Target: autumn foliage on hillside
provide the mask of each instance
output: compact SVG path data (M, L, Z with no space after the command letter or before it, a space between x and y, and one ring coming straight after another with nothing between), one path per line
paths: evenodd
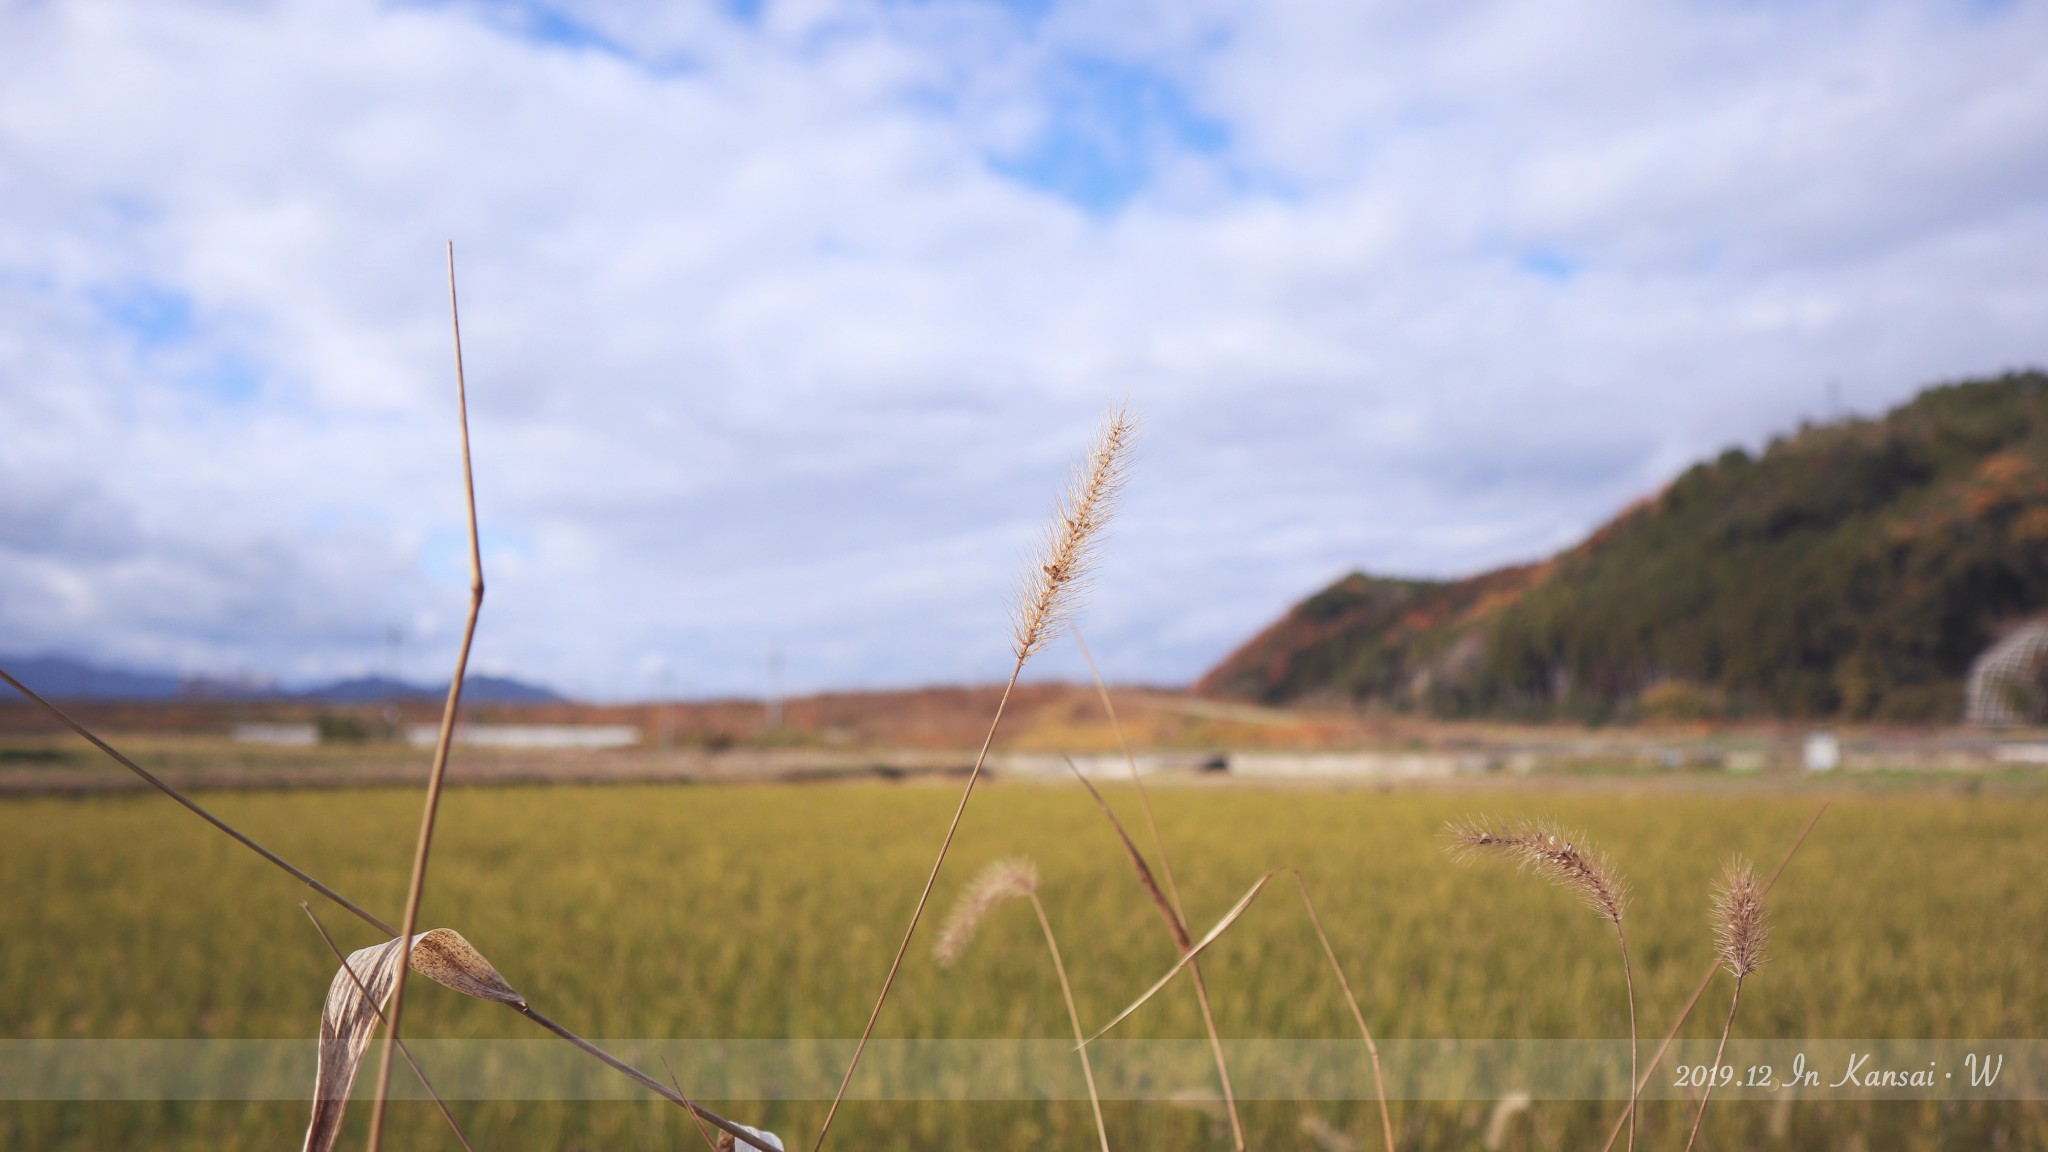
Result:
M1354 573L1302 603L1204 677L1202 691L1274 703L1320 699L1439 713L1604 718L1635 713L1769 715L1931 720L1957 718L1969 661L2016 623L2048 610L2048 374L2028 372L1932 388L1881 418L1812 426L1773 441L1759 457L1735 448L1697 466L1554 560L1451 582L1376 579Z

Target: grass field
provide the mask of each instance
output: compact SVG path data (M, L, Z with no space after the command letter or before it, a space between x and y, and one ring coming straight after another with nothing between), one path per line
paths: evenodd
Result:
M954 785L458 789L446 798L422 925L458 927L541 1009L591 1037L840 1037L857 1035L955 798ZM1499 869L1456 865L1442 851L1441 825L1464 813L1552 814L1587 831L1635 884L1630 929L1646 1035L1660 1035L1710 959L1707 887L1731 851L1770 866L1817 804L1810 796L1675 793L1465 793L1167 788L1154 795L1193 920L1206 926L1267 866L1293 863L1305 872L1372 1024L1380 1037L1615 1037L1627 1034L1610 934L1566 895ZM310 1037L334 964L296 906L304 891L157 795L0 800L0 1037ZM1787 1037L2036 1037L2047 1014L2048 797L1917 791L1841 796L1774 893L1775 959L1745 988L1740 1034ZM1101 818L1078 789L1012 785L978 793L935 900L941 911L984 861L1023 852L1038 860L1084 1018L1104 1020L1173 961L1172 949ZM1062 1037L1066 1022L1034 922L1022 914L997 916L958 968L941 971L916 947L877 1034L882 1037ZM399 909L419 804L411 791L215 794L205 801L244 830L387 917ZM1348 1039L1356 1034L1291 895L1257 905L1205 962L1225 1036ZM1885 1148L2048 1147L2042 1106L1806 1103L1774 1123L1761 1106L1717 1103L1707 1134L1714 1147ZM0 1148L272 1148L296 1145L306 1109L301 1103L0 1103ZM1094 1140L1085 1102L955 1105L853 1103L833 1130L836 1148L1084 1148ZM678 1110L652 1103L457 1103L478 1148L701 1147ZM422 984L406 1016L409 1036L530 1038L538 1033L511 1013ZM1229 1146L1208 1114L1167 1105L1109 1104L1110 1138L1120 1148ZM1374 1147L1369 1104L1247 1104L1254 1148L1305 1148L1304 1115ZM1506 1147L1599 1147L1614 1106L1540 1102ZM1396 1125L1407 1147L1479 1147L1487 1104L1397 1104ZM1126 1036L1199 1036L1193 996L1171 988L1121 1031ZM731 1113L809 1145L823 1105L733 1102ZM400 1148L456 1147L428 1105L396 1105ZM1689 1111L1666 1102L1645 1106L1649 1147L1681 1147ZM1713 1036L1726 992L1716 987L1686 1035ZM359 923L322 909L346 948L373 942ZM1133 794L1109 793L1138 829Z

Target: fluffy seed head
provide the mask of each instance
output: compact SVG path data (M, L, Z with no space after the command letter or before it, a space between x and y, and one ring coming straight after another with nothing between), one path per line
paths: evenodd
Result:
M1037 892L1038 876L1035 864L1024 857L994 861L975 878L952 911L934 948L934 957L941 966L949 966L957 961L987 915L995 907L1010 900L1032 896Z
M1618 925L1624 915L1628 888L1603 855L1583 843L1583 838L1551 822L1519 820L1504 822L1476 818L1450 824L1446 830L1452 841L1451 850L1460 857L1497 856L1513 861L1517 866L1571 891L1603 918Z
M1087 457L1079 466L1060 497L1044 539L1034 554L1032 569L1023 581L1013 622L1014 650L1019 663L1027 659L1045 644L1070 611L1092 563L1097 542L1127 475L1129 456L1135 436L1135 420L1121 404L1108 412Z
M1735 856L1726 864L1722 881L1716 887L1713 904L1716 946L1724 966L1738 979L1746 977L1760 968L1767 959L1766 950L1770 930L1762 895L1752 867L1747 860Z

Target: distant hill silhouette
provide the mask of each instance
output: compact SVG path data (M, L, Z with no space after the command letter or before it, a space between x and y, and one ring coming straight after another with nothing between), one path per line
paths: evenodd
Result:
M185 677L98 665L61 656L0 657L0 666L42 695L52 698L139 702L184 699L301 699L325 704L372 703L388 700L440 699L446 695L446 686L423 685L376 676L346 679L294 691L273 684ZM508 678L473 674L465 679L464 701L482 704L533 704L565 702L566 698L547 688Z
M186 681L182 678L163 674L104 667L63 657L47 656L0 657L0 666L39 693L54 698L145 701L175 698L183 694Z
M1320 701L1459 715L1574 716L1749 714L1924 720L1960 718L1964 678L1972 658L2021 621L2048 610L2048 375L2032 371L1932 388L1881 418L1811 426L1772 441L1760 457L1734 448L1687 471L1661 492L1630 507L1582 543L1547 561L1454 581L1394 580L1353 573L1301 603L1205 675L1197 692L1274 703Z
M447 690L445 686L421 685L379 676L341 680L293 694L297 697L327 703L368 703L400 699L443 699ZM474 674L465 678L463 698L467 702L497 704L532 704L564 702L566 698L547 688L508 678Z

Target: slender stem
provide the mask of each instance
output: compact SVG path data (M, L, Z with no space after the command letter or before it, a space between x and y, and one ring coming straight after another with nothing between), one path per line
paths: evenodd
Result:
M301 900L300 905L360 995L381 1022L384 1018L384 1013L361 979L349 964L347 958L307 902ZM401 1054L423 1084L462 1145L469 1152L475 1151L443 1099L406 1045L401 1041L398 1047Z
M1363 1016L1362 1010L1311 899L1303 877L1297 869L1293 874L1312 925L1336 975L1348 1005L1367 1045L1372 1064L1386 1145L1389 1152L1395 1152L1386 1087L1378 1048Z
M389 1086L393 1051L399 1036L413 935L416 929L440 799L468 661L485 592L481 560L461 347L452 240L448 246L449 287L455 358L459 424L470 551L470 602L458 657L444 708L437 745L428 783L400 935L400 959L380 1061L368 1140L370 1152L380 1150Z
M1735 1016L1742 988L1743 978L1738 974L1728 1014L1706 1085L1706 1091L1702 1098L1686 1147L1686 1152L1691 1152L1700 1130L1711 1095Z
M1027 893L1035 911L1053 959L1079 1052L1102 1152L1110 1152L1099 1096L1069 980L1053 930L1041 901L1035 892Z
M1192 944L1187 919L1154 810L1136 764L1134 756L1100 671L1078 628L1070 625L1070 630L1090 669L1091 677L1128 767L1131 779L1140 798L1166 883L1166 893L1171 906L1171 924L1179 947L1184 951ZM1231 1079L1215 1022L1206 982L1198 961L1190 961L1191 975L1206 1033L1217 1069L1236 1152L1243 1152L1246 1146ZM1098 794L1098 800L1109 813L1107 805Z
M1703 975L1691 996L1637 1080L1627 1115L1617 1119L1601 1152L1610 1152L1634 1111L1634 1103L1647 1083L1647 1079L1654 1071L1720 968L1721 962L1718 955ZM1825 800L1803 827L1760 890L1759 898L1767 896L1831 803Z
M1631 1056L1630 1093L1627 1109L1629 1120L1629 1148L1633 1151L1636 1135L1636 1101L1640 1086L1637 1067L1638 1049L1635 994L1633 987L1632 967L1625 935L1620 920L1616 918L1614 922L1620 946L1627 990L1630 1026Z
M1070 626L1070 630L1090 670L1092 680L1112 727L1113 732L1127 763L1132 781L1138 793L1166 882L1166 892L1184 926L1186 918L1167 852L1149 796L1135 762L1135 758L1096 662L1077 628Z
M261 857L345 910L388 935L397 935L397 929L248 837L113 747L73 718L1 668L0 678L102 752L163 793Z
M1025 663L1025 655L1020 654L1015 662L980 750L973 766L934 863L916 904L911 918L845 1074L832 1102L812 1151L821 1149L897 975L940 872L988 755L1010 697Z
M552 1033L664 1098L681 1106L751 1147L759 1148L754 1142L757 1138L732 1121L692 1101L680 1091L658 1081L559 1024L526 1003L507 1005Z
M703 1140L714 1152L718 1152L716 1141L711 1135L703 1120L692 1109L684 1108L685 1113L690 1119ZM681 1095L680 1082L665 1055L661 1059L664 1069L668 1074L670 1084L679 1096Z
M1213 1058L1217 1068L1227 1114L1231 1123L1235 1152L1245 1152L1246 1144L1234 1094L1234 1089L1212 1013L1205 979L1198 960L1191 960L1189 965Z

